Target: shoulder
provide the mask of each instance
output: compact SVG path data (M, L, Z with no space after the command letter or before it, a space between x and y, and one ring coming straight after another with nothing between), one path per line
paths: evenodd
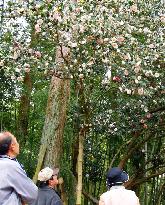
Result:
M54 193L52 199L54 202L55 203L59 202L60 204L61 200L58 194L54 191Z
M52 190L54 189L47 187L49 186L47 186L39 188L39 195L45 194L44 195L48 196L53 199L60 199L60 198L56 192L54 191L56 190Z
M18 162L7 158L0 158L0 162L2 169L8 171L9 170L12 174L13 172L14 171L16 170L19 169L19 164L17 163ZM12 172L11 171L12 169Z
M57 194L55 197L55 195L52 197L51 204L56 205L62 205L62 202L59 196Z
M127 197L132 199L132 201L138 201L138 198L135 192L134 191L125 189L125 194Z
M105 192L100 196L100 199L103 199L110 195L111 192L109 191Z
M135 192L131 190L125 189L125 192L129 193L127 194L135 195L136 196Z
M25 171L24 171L19 163L19 162L13 160L9 160L12 161L8 164L9 166L10 171L12 168L12 172L10 172L11 176L13 174L23 175L21 174L26 175Z

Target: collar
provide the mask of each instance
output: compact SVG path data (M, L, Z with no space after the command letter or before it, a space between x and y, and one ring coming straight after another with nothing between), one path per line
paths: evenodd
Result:
M16 158L11 158L10 156L6 155L0 155L0 158L8 158L8 159L16 161Z
M45 190L51 190L55 191L55 189L51 187L48 186L48 185L44 185L46 186L40 187L40 189Z
M6 158L14 161L18 163L25 173L26 173L24 166L20 163L18 161L16 158L11 158L10 156L6 155L0 155L1 160L2 159L5 159Z
M122 185L115 185L114 187L113 185L110 189L110 190L119 189L124 189L126 188Z

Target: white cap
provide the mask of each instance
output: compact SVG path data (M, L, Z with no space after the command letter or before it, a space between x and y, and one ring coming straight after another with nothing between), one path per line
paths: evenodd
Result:
M49 180L52 176L53 175L57 175L59 171L59 169L58 168L54 169L54 170L48 167L47 167L43 169L39 172L38 176L38 180L41 181L45 181Z

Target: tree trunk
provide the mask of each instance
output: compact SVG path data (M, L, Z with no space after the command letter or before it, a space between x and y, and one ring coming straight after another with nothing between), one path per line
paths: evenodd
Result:
M53 168L54 167L60 167L60 164L63 153L63 137L64 129L66 118L66 112L70 94L70 79L61 79L60 76L57 77L55 72L54 74L51 81L50 88L48 96L48 100L47 105L45 122L44 125L41 139L41 143L38 162L33 180L36 184L38 174L42 167L44 167L48 166ZM67 47L58 46L56 52L56 63L59 64L59 68L63 71L64 62L67 58L70 51ZM65 189L61 190L62 196L60 197L64 200L66 200L66 193L65 195L64 190ZM63 204L67 204L67 201L63 201Z
M77 197L76 201L76 205L81 205L82 189L82 180L83 168L82 170L83 164L83 148L84 144L83 146L84 142L84 133L83 131L81 132L80 130L79 137L79 151L77 163L77 169L78 177L77 190L77 194L76 192Z
M47 109L46 112L46 117L42 134L41 143L39 154L39 158L37 166L35 175L33 179L36 183L38 173L40 170L42 166L49 166L51 167L56 166L60 166L60 161L63 151L63 134L66 117L66 113L67 105L69 99L70 89L70 84L69 80L66 80L58 78L54 76L53 75L51 82L50 89L48 97Z
M28 133L28 121L30 106L30 100L32 89L32 82L31 78L30 73L26 73L24 79L24 83L23 81L24 88L23 93L20 99L20 106L18 112L17 130L17 133L19 141L22 147L25 145L27 139Z
M66 112L70 94L70 80L68 79L60 79L60 78L53 75L51 82L50 87L48 98L45 121L41 139L41 143L38 162L33 180L35 183L37 180L38 172L40 171L42 167L48 166L53 168L54 167L60 167L60 163L63 153L63 135L66 118ZM56 58L56 62L62 62L62 56L64 56L65 58L63 51L61 47L57 48ZM63 189L61 198L66 200L66 196L65 194ZM64 204L67 204L67 201L65 201ZM65 52L66 50L68 48L65 48Z
M69 98L70 88L70 84L69 80L60 79L54 76L52 78L49 95L48 100L45 123L43 131L41 143L44 144L48 144L47 149L43 165L46 166L60 166L60 160L63 153L63 134L66 117L66 111Z

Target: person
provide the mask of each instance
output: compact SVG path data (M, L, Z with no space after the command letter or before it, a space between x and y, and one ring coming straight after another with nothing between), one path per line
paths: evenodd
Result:
M16 158L19 153L20 149L19 148L19 144L15 136L9 132L1 132L0 135L0 205L19 205L27 203L27 204L31 205L36 199L38 194L38 190L37 186L33 183L31 179L27 177L26 173L22 166L17 160Z
M108 191L104 193L100 196L99 205L140 205L139 200L134 191L128 190L123 186L124 182L128 181L129 179L129 177L127 173L119 168L120 167L112 167L107 173L107 181Z
M56 185L59 184L58 176L59 172L59 170L58 168L52 169L48 167L46 167L39 172L38 177L39 185L38 198L35 204L33 205L62 205L62 202L59 196L55 190Z

